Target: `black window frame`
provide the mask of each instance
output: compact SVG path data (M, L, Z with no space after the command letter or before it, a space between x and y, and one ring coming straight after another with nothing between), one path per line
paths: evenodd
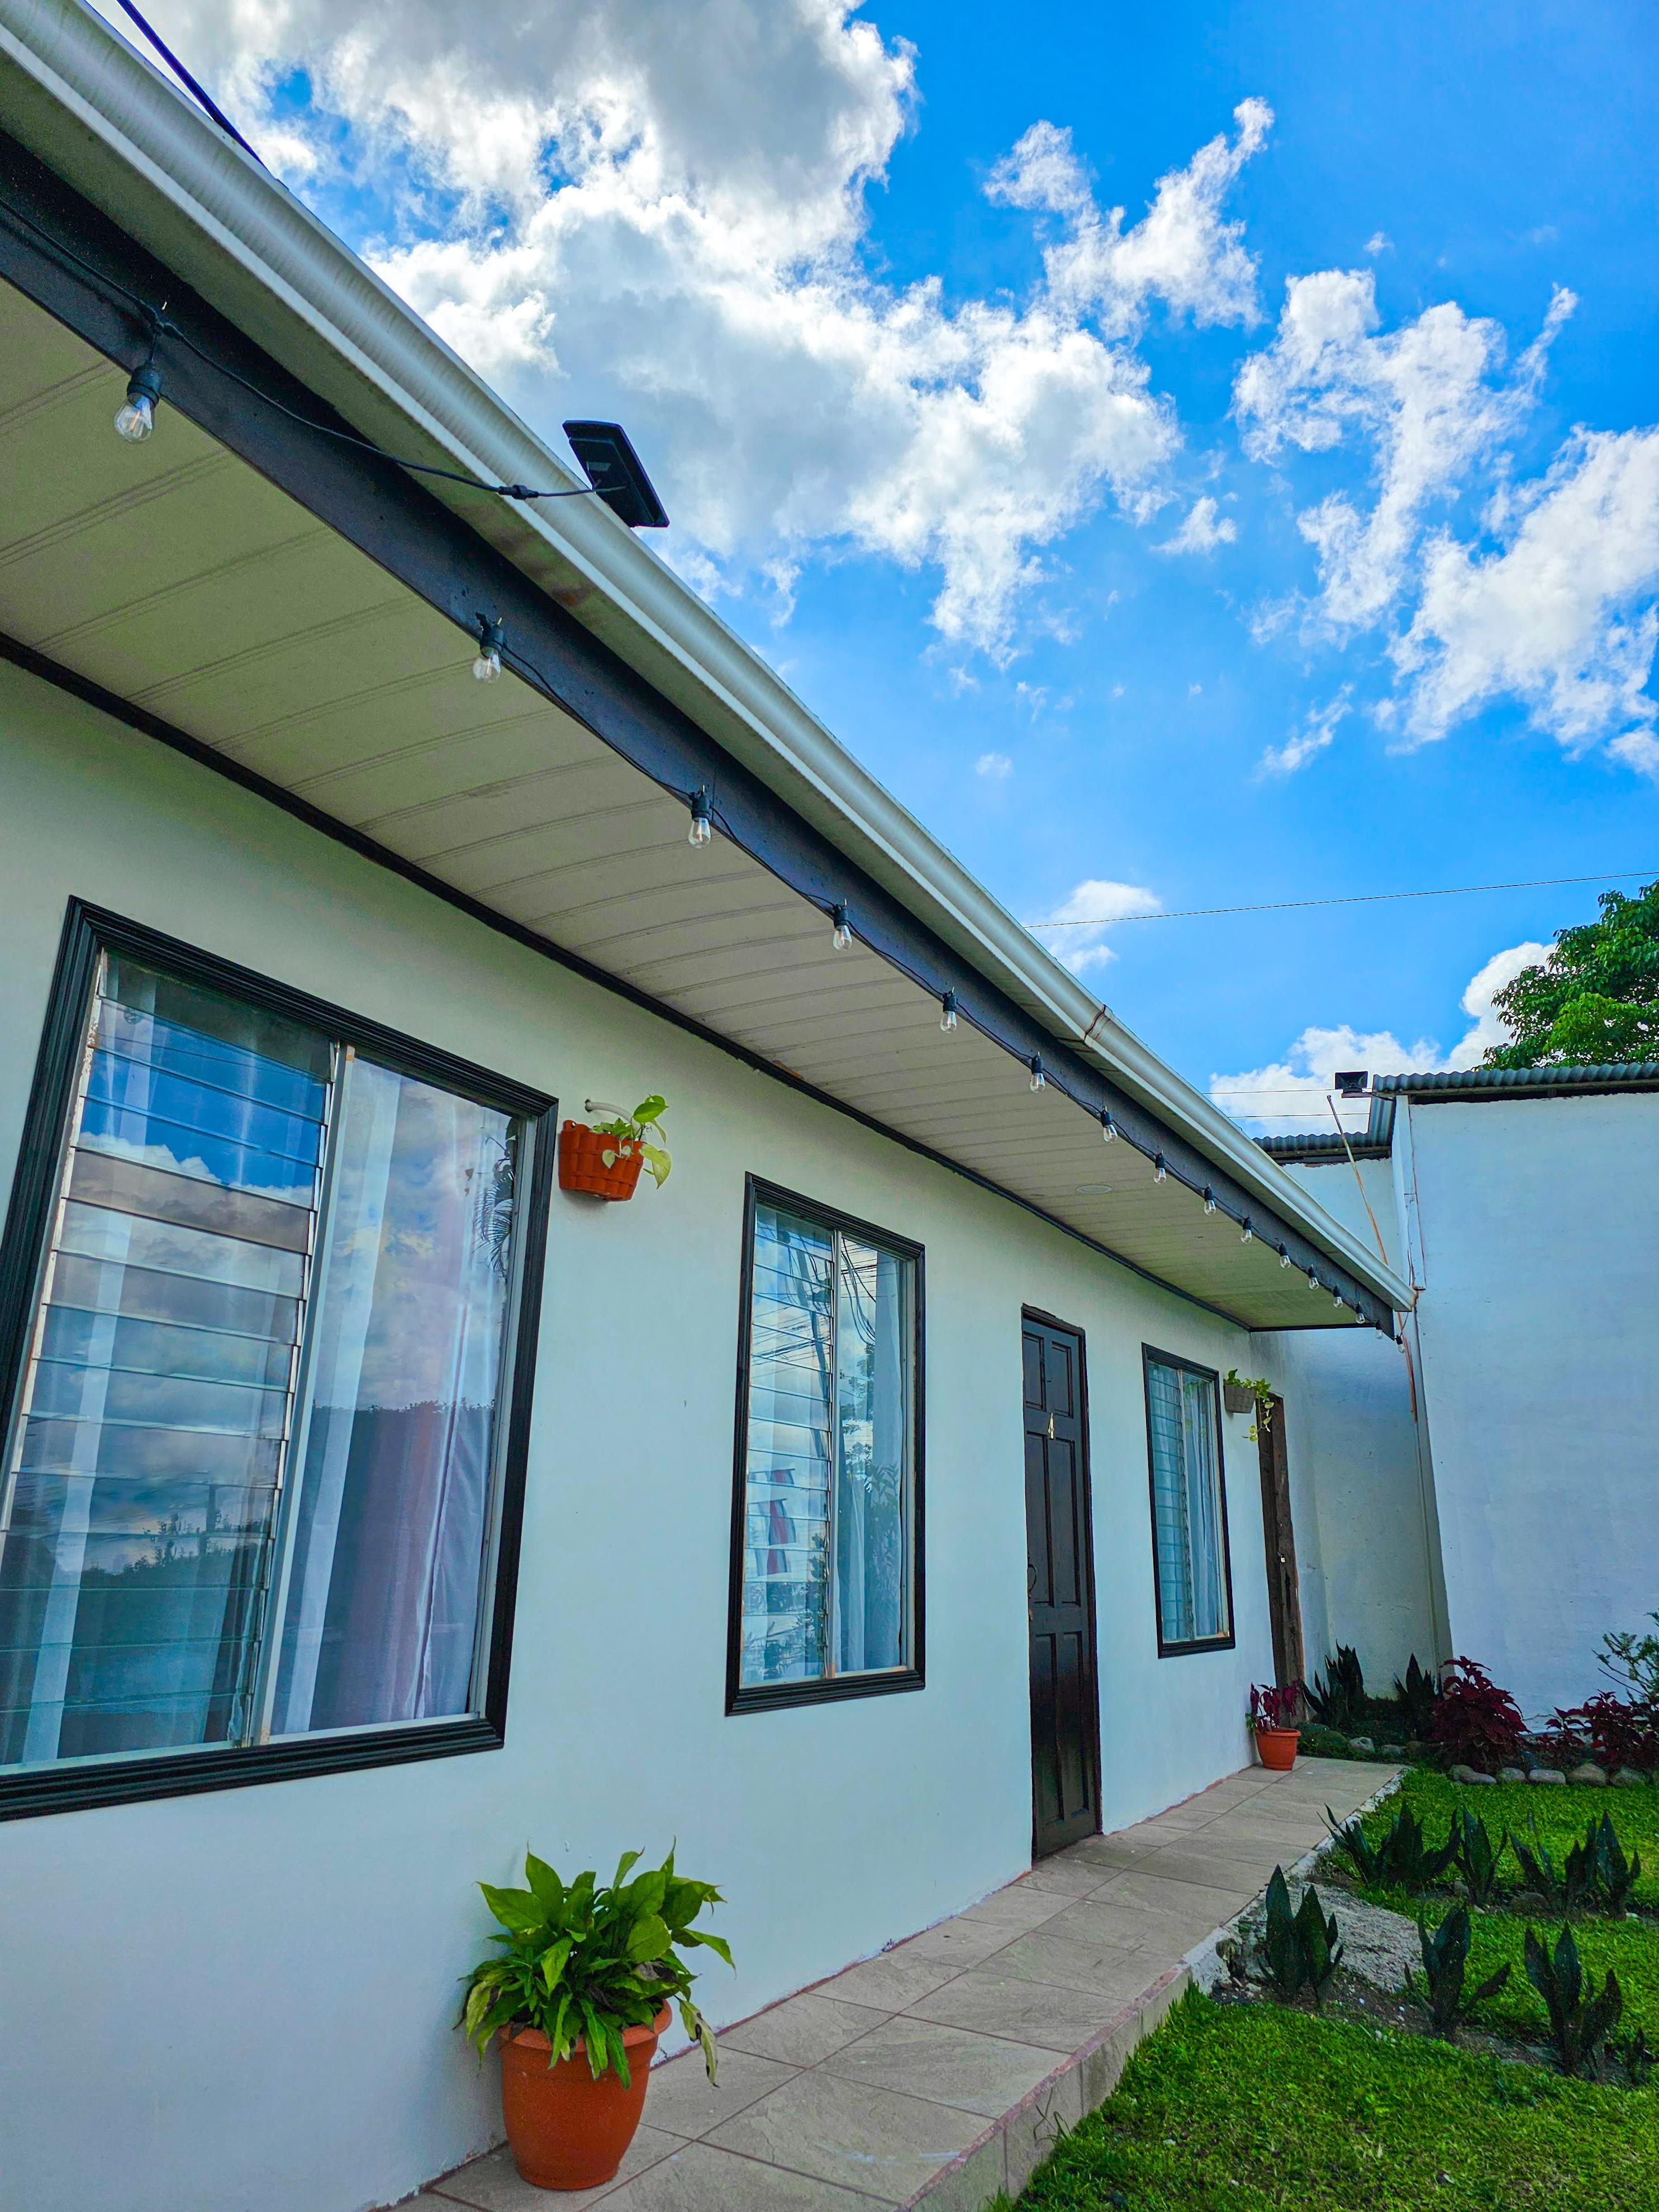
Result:
M1189 1358L1143 1343L1143 1398L1146 1426L1149 1512L1154 1604L1154 1624L1159 1658L1233 1650L1237 1641L1231 1550L1224 1436L1218 1371ZM1153 1362L1194 1375L1210 1382L1214 1411L1217 1477L1219 1497L1223 1568L1229 1627L1224 1636L1168 1641L1164 1635L1161 1573L1158 1553L1157 1479L1150 1391L1150 1370Z
M726 1710L727 1716L925 1689L925 1253L921 1243L751 1174L746 1176L743 1217L733 1462ZM763 1204L795 1212L830 1230L866 1241L906 1258L912 1267L912 1391L909 1589L910 1656L908 1666L864 1674L826 1676L817 1680L757 1685L742 1682L742 1613L756 1223L758 1208Z
M25 1376L39 1286L100 954L115 951L326 1034L409 1078L441 1085L523 1121L528 1134L528 1172L519 1222L520 1276L501 1453L494 1583L484 1661L483 1711L473 1716L258 1743L128 1756L0 1774L0 1820L9 1820L498 1749L505 1737L531 1417L555 1156L556 1101L536 1091L331 1003L76 897L69 901L23 1126L0 1253L0 1436L8 1433Z

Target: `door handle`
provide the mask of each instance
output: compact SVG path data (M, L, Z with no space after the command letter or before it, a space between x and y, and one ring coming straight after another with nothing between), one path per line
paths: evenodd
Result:
M1052 1413L1048 1415L1046 1432L1048 1439L1052 1440L1055 1439L1055 1418Z

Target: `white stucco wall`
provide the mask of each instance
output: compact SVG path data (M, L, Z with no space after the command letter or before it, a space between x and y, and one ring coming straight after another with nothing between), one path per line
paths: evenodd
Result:
M1532 1717L1598 1687L1593 1655L1607 1631L1644 1626L1659 1598L1659 1095L1626 1095L1402 1106L1395 1143L1396 1166L1414 1230L1413 1262L1424 1286L1418 1310L1423 1385L1438 1502L1452 1646L1485 1663Z
M1253 1341L1276 1362L1282 1379L1309 1675L1342 1643L1358 1650L1369 1686L1385 1695L1413 1653L1426 1666L1443 1656L1435 1627L1433 1498L1422 1467L1406 1361L1400 1349L1370 1330L1264 1333ZM1390 1266L1399 1267L1400 1225L1389 1160L1293 1164L1289 1170L1328 1212L1373 1244L1372 1214Z
M1271 1668L1255 1455L1237 1420L1226 1434L1237 1649L1159 1662L1153 1621L1141 1347L1147 1340L1222 1370L1249 1359L1244 1333L1111 1264L1018 1210L489 933L194 766L0 666L0 1175L9 1181L66 899L75 893L541 1087L571 1107L659 1086L672 1101L673 1180L623 1209L553 1200L506 1748L491 1753L0 1824L0 1947L9 2031L0 2041L0 2203L36 2212L343 2212L394 2197L498 2138L495 2088L451 2030L458 1980L488 1932L474 1881L512 1879L526 1840L560 1867L610 1866L624 1846L678 1847L683 1868L722 1885L738 1975L714 1967L702 1992L716 2021L735 2019L963 1905L1028 1863L1030 1807L1020 1342L1021 1305L1036 1304L1085 1331L1091 1404L1105 1826L1131 1821L1245 1762L1245 1691ZM927 1247L927 1690L728 1720L723 1708L739 1248L745 1170L917 1238Z

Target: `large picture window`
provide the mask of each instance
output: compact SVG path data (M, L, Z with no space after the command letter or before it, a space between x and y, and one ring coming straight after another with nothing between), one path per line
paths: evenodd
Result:
M549 1103L114 922L75 915L33 1113L37 1190L20 1187L7 1238L16 1379L0 1475L0 1813L499 1741L526 1391L514 1391L519 1340L534 1322L526 1267Z
M760 1184L750 1184L739 1382L730 1698L732 1709L921 1686L920 1486L921 1252L915 1246Z
M1160 1655L1231 1645L1233 1638L1224 1480L1220 1443L1217 1378L1214 1372L1149 1349L1145 1353L1155 1578Z

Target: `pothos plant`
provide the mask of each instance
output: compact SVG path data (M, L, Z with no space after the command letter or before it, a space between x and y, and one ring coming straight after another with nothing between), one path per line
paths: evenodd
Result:
M459 2024L482 2054L498 2029L533 2027L549 2039L550 2068L582 2045L593 2078L612 2068L625 2086L631 2077L623 2035L627 2028L649 2027L665 2005L676 2002L685 2032L701 2045L710 2081L716 2077L715 2039L690 1993L696 1976L679 1953L703 1946L732 1965L726 1942L690 1925L708 1906L722 1901L715 1887L677 1875L672 1850L661 1867L626 1881L641 1852L624 1853L611 1885L599 1885L591 1870L566 1885L553 1869L531 1853L525 1858L526 1889L478 1887L501 1932L490 1938L501 1954L481 1961L471 1972Z
M1226 1386L1238 1390L1248 1391L1254 1396L1257 1409L1255 1419L1248 1433L1248 1442L1256 1442L1261 1433L1271 1427L1273 1413L1273 1391L1267 1377L1243 1378L1235 1368L1229 1370L1224 1380Z
M594 1099L586 1102L589 1114L604 1114L612 1118L591 1123L595 1131L613 1139L614 1149L607 1148L601 1156L607 1169L614 1165L617 1158L636 1150L659 1188L666 1182L672 1168L671 1156L661 1141L664 1135L659 1117L666 1109L666 1100L659 1094L647 1097L629 1114L607 1102ZM653 1134L658 1142L647 1141Z

